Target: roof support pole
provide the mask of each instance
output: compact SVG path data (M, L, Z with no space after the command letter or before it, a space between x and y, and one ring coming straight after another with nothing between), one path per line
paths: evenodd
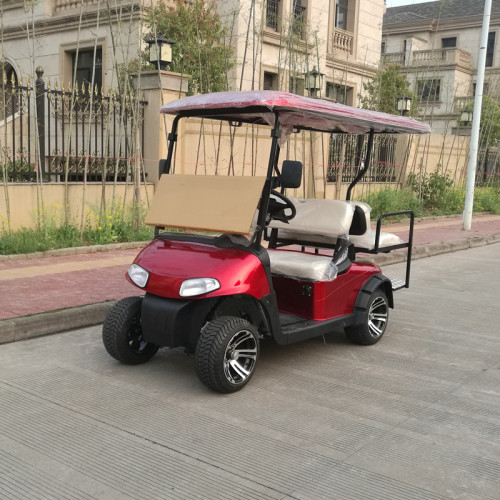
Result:
M478 151L481 114L483 91L488 35L489 30L491 9L492 0L485 0L482 30L479 51L476 87L476 93L474 102L473 117L467 173L465 198L463 216L463 230L470 231L471 227L475 184Z
M351 193L354 187L362 178L364 176L370 165L370 161L371 153L373 148L374 130L375 129L371 128L369 133L367 146L366 155L363 168L360 171L356 177L351 183L348 188L346 196L346 200L351 200Z
M274 171L276 170L280 152L279 139L281 136L279 113L275 111L275 122L271 134L272 140L267 172L266 179L260 201L258 207L259 212L257 220L257 226L251 241L254 246L259 247L261 242L262 237L266 224L266 220L269 207L269 200L272 188L272 176Z

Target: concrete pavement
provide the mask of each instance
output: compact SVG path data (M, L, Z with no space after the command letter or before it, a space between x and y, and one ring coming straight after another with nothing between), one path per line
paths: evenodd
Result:
M0 343L4 343L101 323L109 307L118 299L131 295L139 295L141 291L127 282L124 276L142 244L119 244L75 249L66 249L27 255L0 256ZM473 217L472 231L465 233L461 228L461 217L426 218L415 221L413 260L425 257L491 243L500 242L500 215L478 214ZM368 257L381 266L404 261L405 252L395 252ZM407 234L407 224L391 224L388 230L405 238Z
M499 245L491 245L415 261L411 289L399 291L384 338L373 347L350 345L341 331L286 347L263 341L257 372L247 387L231 396L212 393L197 380L193 360L180 349L161 350L147 365L124 366L109 357L102 346L99 326L1 346L0 354L0 498L7 500L35 498L66 499L217 500L240 498L255 500L442 500L446 499L497 500L500 489L500 345L498 310L500 287ZM403 272L404 263L384 268L389 278Z

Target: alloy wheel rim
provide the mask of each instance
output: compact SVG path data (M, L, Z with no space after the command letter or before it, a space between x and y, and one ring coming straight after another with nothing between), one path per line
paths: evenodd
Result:
M368 327L369 333L372 338L377 338L381 336L384 332L387 324L388 314L388 309L387 302L384 297L375 297L375 299L370 306L368 314Z
M227 380L231 383L237 385L246 381L251 375L255 367L257 356L257 342L253 334L247 330L240 330L234 335L228 343L225 351L224 360L224 373Z

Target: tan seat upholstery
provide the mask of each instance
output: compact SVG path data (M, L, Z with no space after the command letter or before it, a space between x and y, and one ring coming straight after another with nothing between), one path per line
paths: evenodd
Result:
M292 199L297 211L296 217L287 224L279 221L272 220L268 227L278 229L278 240L284 239L309 242L313 244L320 244L334 245L339 237L353 242L356 248L371 250L375 248L375 232L371 228L370 214L371 208L368 204L361 202L318 199ZM363 211L366 221L363 225L366 229L363 234L350 234L351 227L355 211L355 207L359 207ZM380 232L379 248L402 244L406 243L396 235L390 233Z
M305 253L304 252L280 250L267 250L270 258L271 270L273 275L292 277L304 280L315 281L331 281L336 278L338 270L331 257Z

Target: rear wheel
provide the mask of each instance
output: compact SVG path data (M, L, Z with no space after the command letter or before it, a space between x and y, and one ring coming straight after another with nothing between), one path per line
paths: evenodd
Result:
M379 289L372 293L366 309L359 312L356 317L356 323L350 326L345 329L346 335L351 342L363 345L372 345L379 341L382 337L387 326L389 315L389 306L387 297L383 290Z
M107 351L112 357L125 364L140 364L148 361L155 355L159 348L159 346L144 341L140 319L142 301L143 297L128 297L119 301L111 308L106 317L103 327L102 335L104 345Z
M252 324L240 317L222 316L208 323L203 329L197 344L195 356L196 369L200 381L208 387L218 392L225 393L235 392L247 384L255 371L259 350L258 332Z

